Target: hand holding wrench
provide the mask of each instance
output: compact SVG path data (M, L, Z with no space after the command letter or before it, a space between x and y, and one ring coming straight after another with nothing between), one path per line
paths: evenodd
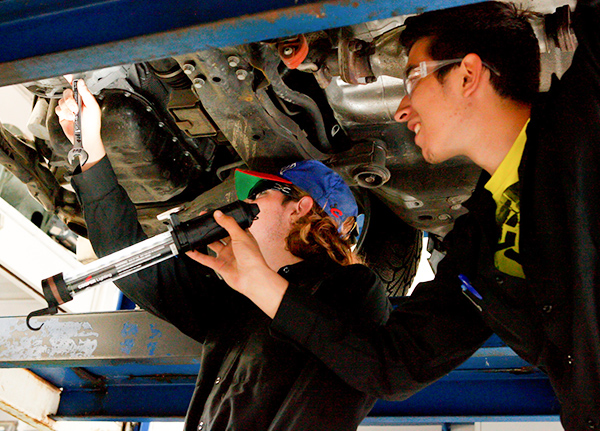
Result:
M74 141L73 148L69 151L68 156L68 161L72 166L76 157L78 157L80 166L84 165L88 159L88 154L85 150L82 145L81 117L82 105L82 101L77 86L78 80L73 80L72 86L73 88L73 95L78 105L78 111L75 117L74 126Z

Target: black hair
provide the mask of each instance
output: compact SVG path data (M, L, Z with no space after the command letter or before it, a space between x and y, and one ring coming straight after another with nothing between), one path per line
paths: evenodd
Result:
M530 106L539 91L540 75L540 57L539 44L529 20L535 15L531 12L519 10L514 4L491 1L429 12L407 19L405 23L406 27L401 34L400 39L402 44L408 52L417 41L426 38L430 39L428 55L434 60L461 58L471 53L477 54L483 61L499 73L491 73L491 84L499 95ZM438 79L442 80L451 67L446 67L438 71Z

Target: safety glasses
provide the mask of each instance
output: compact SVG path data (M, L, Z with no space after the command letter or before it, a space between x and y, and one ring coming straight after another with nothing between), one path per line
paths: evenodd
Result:
M404 87L406 94L410 98L414 89L420 80L444 67L462 62L463 58L452 59L435 61L424 61L419 63L419 65L410 69L403 80ZM496 69L484 62L482 64L492 72L499 76L501 75Z
M261 180L252 188L248 195L248 200L255 200L259 195L268 190L274 190L278 191L287 196L294 198L299 198L297 192L288 184L286 184L269 180Z

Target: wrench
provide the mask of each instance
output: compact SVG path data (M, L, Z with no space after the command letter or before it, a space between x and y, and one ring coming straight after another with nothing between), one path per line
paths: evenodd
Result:
M74 125L74 143L73 148L69 151L68 156L68 161L72 166L76 157L78 157L80 166L84 165L88 159L88 154L85 150L82 145L81 117L82 105L82 101L80 96L78 90L77 86L78 80L73 80L72 84L74 97L77 102L78 106L78 111L75 118Z

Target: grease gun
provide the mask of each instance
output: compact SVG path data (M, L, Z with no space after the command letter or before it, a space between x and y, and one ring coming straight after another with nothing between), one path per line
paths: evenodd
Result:
M227 231L215 222L213 215L214 210L185 222L181 222L175 213L170 214L168 220L168 231L157 235L101 258L82 267L65 272L57 274L42 281L43 294L48 304L48 308L35 311L29 314L26 320L27 326L32 330L38 330L42 327L35 328L30 325L30 319L35 316L52 315L58 313L58 306L73 299L74 295L88 288L110 281L115 281L185 252L205 246L228 236ZM237 201L219 208L224 214L233 217L242 229L248 229L259 213L258 205L241 201Z

